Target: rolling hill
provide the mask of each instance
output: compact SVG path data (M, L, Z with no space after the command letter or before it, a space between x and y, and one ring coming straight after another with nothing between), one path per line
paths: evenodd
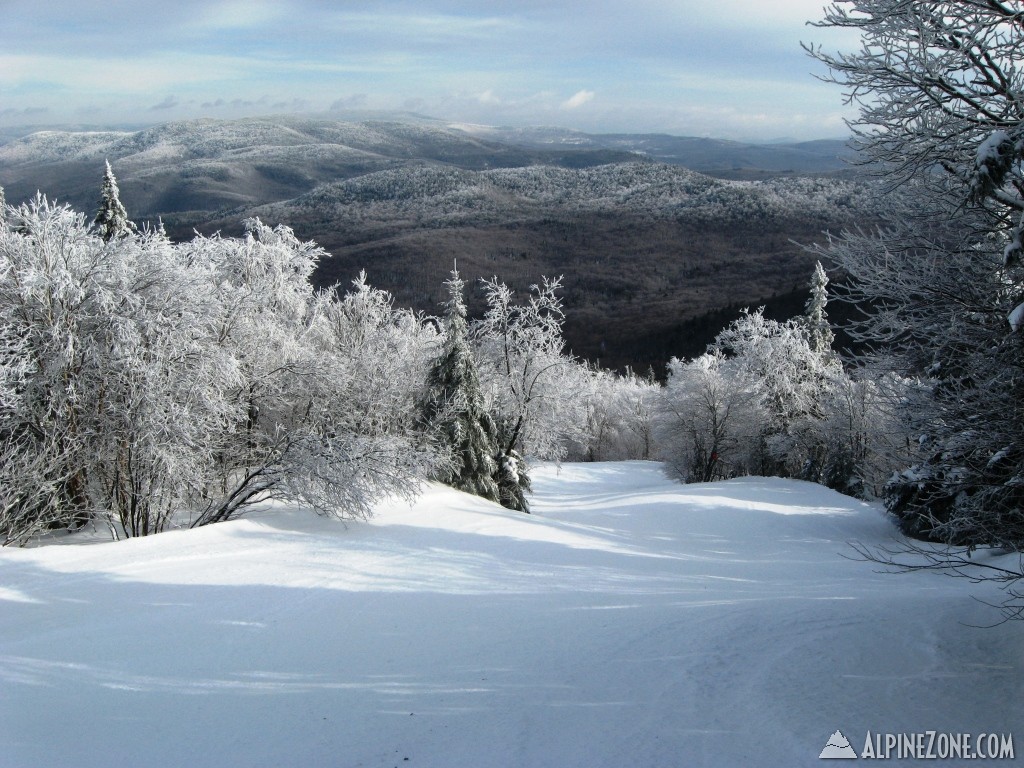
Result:
M568 343L574 352L612 367L660 365L672 355L693 354L707 339L692 340L694 321L723 307L796 302L814 262L801 247L835 230L873 219L882 203L872 183L835 170L842 166L840 141L766 146L669 136L597 136L553 129L509 130L450 125L423 119L346 122L290 117L228 121L200 120L166 124L135 131L41 131L0 144L0 181L12 203L41 190L90 213L94 208L104 159L113 164L129 214L139 222L161 220L172 237L187 238L193 231L239 233L244 219L257 215L270 224L284 223L331 251L315 277L322 286L347 282L365 268L371 282L392 292L399 303L434 314L442 297L440 285L455 261L467 278L498 276L520 291L543 275L565 275Z

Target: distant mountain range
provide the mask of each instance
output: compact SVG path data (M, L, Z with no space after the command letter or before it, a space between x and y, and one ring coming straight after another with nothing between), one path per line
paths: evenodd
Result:
M564 167L583 167L632 159L630 152L567 147L536 149L483 139L437 124L377 121L356 123L286 117L229 121L199 120L169 123L136 131L40 131L0 145L0 181L10 199L19 201L41 189L79 206L92 206L105 159L111 162L135 216L150 217L193 211L207 212L290 199L313 190L318 185L423 162L474 170L546 164Z
M78 206L92 206L103 161L110 160L123 187L132 193L132 207L141 217L265 204L295 197L322 185L372 172L400 168L413 161L439 164L469 170L543 165L566 168L585 168L610 163L643 160L667 163L725 178L764 178L776 176L832 174L849 170L844 142L831 140L788 144L756 145L711 139L649 134L591 134L552 128L508 129L425 120L346 122L283 117L227 121L199 120L168 123L135 131L38 131L0 144L0 182L11 200L25 199L40 189Z
M842 141L763 145L658 135L594 135L559 129L502 129L418 119L348 122L288 117L229 121L200 120L170 123L134 131L40 131L0 144L0 181L10 202L21 202L40 190L91 214L96 206L104 160L112 162L128 212L137 222L162 220L171 236L189 237L192 230L238 232L244 219L256 215L271 224L286 223L333 253L316 275L320 283L346 282L366 268L371 282L392 291L398 302L436 313L443 279L456 258L465 277L498 275L520 290L543 275L565 274L569 342L576 352L612 365L645 366L676 354L686 321L725 306L752 303L801 288L813 261L796 243L818 239L822 232L872 218L879 205L876 189L846 168Z
M477 137L534 149L568 149L628 152L647 159L677 165L703 173L724 178L746 179L763 178L775 175L811 175L849 171L853 153L845 140L826 140L756 144L708 138L684 137L661 134L591 134L555 128L504 128L460 124L452 126Z

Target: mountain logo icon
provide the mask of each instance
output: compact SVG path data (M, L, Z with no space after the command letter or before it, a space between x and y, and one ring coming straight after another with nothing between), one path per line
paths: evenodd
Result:
M828 742L819 755L819 759L856 759L858 755L840 730L836 730L830 737Z

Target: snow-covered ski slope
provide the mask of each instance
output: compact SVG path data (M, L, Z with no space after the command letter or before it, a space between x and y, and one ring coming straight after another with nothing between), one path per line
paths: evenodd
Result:
M891 543L892 531L879 509L807 483L755 477L689 487L668 480L657 463L543 465L535 471L534 515L515 514L441 486L430 486L414 506L384 502L372 522L344 524L278 506L237 522L121 542L0 550L0 764L8 768L147 766L407 766L411 768L735 766L819 766L818 755L838 728L860 752L867 732L1013 732L1021 723L1022 628L1017 622L983 630L964 625L995 622L999 615L973 598L999 600L999 591L932 574L886 575L852 559L848 542Z

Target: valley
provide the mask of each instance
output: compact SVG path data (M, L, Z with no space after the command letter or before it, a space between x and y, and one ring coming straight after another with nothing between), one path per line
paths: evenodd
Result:
M764 146L669 136L590 135L556 129L512 130L450 125L421 118L348 122L289 117L230 121L196 120L131 131L37 132L0 144L0 181L10 202L23 202L39 190L85 211L94 210L104 159L112 163L129 213L138 223L162 224L173 239L187 239L193 232L239 234L247 217L292 227L301 238L315 240L332 254L314 274L318 286L346 285L364 269L370 282L393 293L396 303L432 314L438 312L443 280L456 262L466 278L498 276L520 292L543 276L564 275L567 344L575 354L613 368L659 369L669 357L695 355L718 329L701 319L726 307L792 305L808 279L814 260L802 247L858 221L870 221L880 207L878 190L844 166L840 141ZM481 310L480 296L470 295L470 312Z

